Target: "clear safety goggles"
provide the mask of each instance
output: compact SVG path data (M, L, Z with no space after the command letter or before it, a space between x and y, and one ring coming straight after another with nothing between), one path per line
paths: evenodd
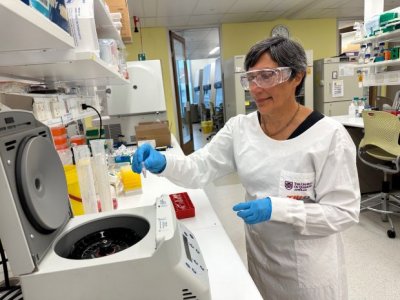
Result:
M265 69L250 71L247 72L240 77L241 84L244 89L248 90L250 86L253 82L260 88L269 88L275 86L288 80L292 72L291 68L287 67L279 67L272 69Z

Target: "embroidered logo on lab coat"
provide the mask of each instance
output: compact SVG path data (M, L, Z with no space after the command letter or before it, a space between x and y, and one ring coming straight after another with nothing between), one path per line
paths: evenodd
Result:
M286 197L298 200L315 199L314 191L314 187L315 173L310 172L306 173L301 173L282 170L281 173L280 179L279 196Z
M312 187L313 185L313 183L311 182L303 182L289 181L285 181L284 185L287 190L302 191L306 191Z
M285 181L285 185L284 183L286 189L288 190L292 190L293 186L293 182L291 181Z

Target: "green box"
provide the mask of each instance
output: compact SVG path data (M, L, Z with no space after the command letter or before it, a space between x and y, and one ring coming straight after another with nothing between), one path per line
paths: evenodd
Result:
M392 20L397 18L398 17L398 13L396 12L388 12L380 15L379 22L381 27L384 26L385 26Z
M400 46L396 46L398 47L394 47L390 49L391 53L391 60L394 60L399 59Z

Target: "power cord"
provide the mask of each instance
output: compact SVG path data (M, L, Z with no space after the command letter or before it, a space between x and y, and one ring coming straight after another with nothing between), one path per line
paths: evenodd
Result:
M4 279L4 287L2 287L6 290L10 288L11 287L10 284L8 271L7 260L3 246L1 240L0 241L0 251L1 263L3 267ZM0 291L2 291L2 288L0 288Z
M4 286L0 286L0 300L22 300L23 298L22 293L21 286L11 286L10 281L7 263L8 259L6 257L4 249L1 240L0 241L0 255L1 259L0 263L3 267L4 281Z
M84 104L84 102L81 106L83 110L87 110L85 109L90 108L94 110L97 114L99 118L100 125L99 134L99 139L101 139L101 135L102 123L102 119L100 114L98 110L94 107L90 105Z
M20 286L15 286L2 295L0 293L0 300L23 300L23 298L22 291Z

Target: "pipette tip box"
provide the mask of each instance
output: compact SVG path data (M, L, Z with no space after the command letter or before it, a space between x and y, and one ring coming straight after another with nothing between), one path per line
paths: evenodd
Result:
M191 200L189 196L186 192L181 192L183 193L170 194L169 196L173 204L176 214L177 219L189 218L195 216L195 209Z

